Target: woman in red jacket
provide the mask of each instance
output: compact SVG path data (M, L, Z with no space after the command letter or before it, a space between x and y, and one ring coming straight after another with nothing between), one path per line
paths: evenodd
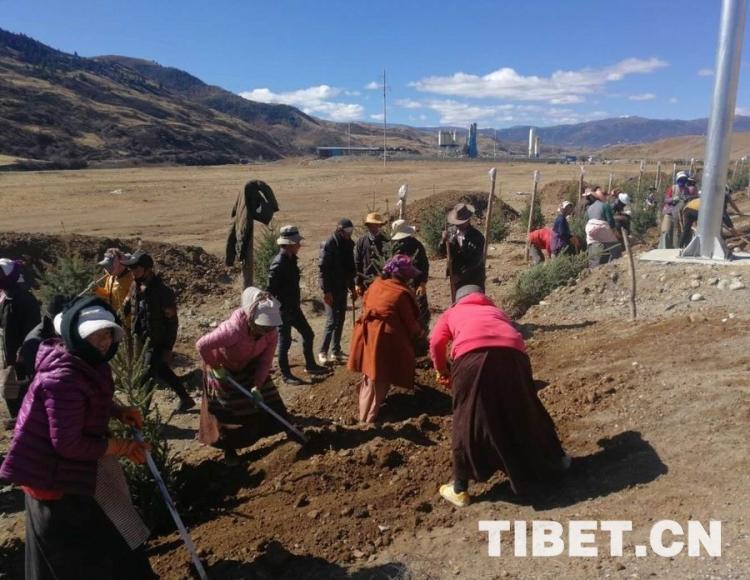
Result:
M433 330L430 342L430 354L441 383L453 386L453 481L440 487L440 495L456 506L463 507L469 504L468 480L484 481L499 469L507 475L514 493L531 494L536 485L560 473L570 465L570 458L565 455L550 417L537 396L525 343L508 318L477 286L469 285L458 289L454 305L443 313ZM452 367L449 375L446 348L452 342Z
M143 547L149 533L133 507L124 476L116 457L123 456L136 463L144 463L147 446L134 440L109 437L108 424L112 417L140 429L143 420L138 409L118 407L114 402L114 384L108 361L113 357L124 334L109 306L96 297L76 301L56 318L55 326L62 339L48 339L40 345L37 357L37 372L20 409L13 440L0 470L0 477L17 485L26 493L26 578L35 580L118 579L145 579L154 577Z

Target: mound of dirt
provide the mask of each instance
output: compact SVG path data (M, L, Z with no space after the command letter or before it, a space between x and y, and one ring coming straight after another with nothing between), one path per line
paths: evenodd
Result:
M24 260L27 265L27 272L32 278L35 267L42 271L51 264L55 264L60 255L77 254L86 261L95 262L101 259L107 248L116 247L128 252L140 247L152 255L156 265L155 270L161 274L164 280L176 293L181 304L202 304L206 295L223 295L231 290L232 272L220 259L206 252L199 246L184 246L132 239L106 238L77 235L55 236L51 235L7 232L0 234L0 246L4 257Z
M542 199L551 200L558 202L568 198L570 192L579 192L580 183L576 180L555 180L544 184L539 191ZM590 183L584 181L584 187L591 187Z
M430 212L435 208L440 208L446 213L458 203L471 203L475 207L478 219L482 220L488 204L489 192L457 190L448 190L417 200L408 206L409 219L417 224L421 222L426 212ZM519 216L519 212L501 200L495 195L493 213L502 209L505 220L510 221L516 220Z

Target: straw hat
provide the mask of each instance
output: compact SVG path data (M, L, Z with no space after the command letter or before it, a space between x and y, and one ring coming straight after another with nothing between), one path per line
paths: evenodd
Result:
M392 233L391 238L393 240L399 240L407 238L413 236L416 232L416 228L408 224L404 219L400 219L393 222L391 226Z
M450 223L454 225L459 225L469 222L475 213L475 209L473 205L465 203L459 203L448 213L447 220Z
M365 219L365 224L385 225L386 221L382 216L382 215L376 212L368 213Z

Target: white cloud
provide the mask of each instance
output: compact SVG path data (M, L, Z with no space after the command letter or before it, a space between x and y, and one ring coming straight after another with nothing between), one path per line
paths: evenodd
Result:
M372 114L370 115L370 119L377 121L382 122L384 118L384 115L381 113L377 114Z
M630 95L627 99L634 101L645 101L652 100L656 98L656 95L652 93L643 93L641 94Z
M706 77L710 77L714 75L714 73L713 69L707 68L702 68L697 71L698 76Z
M379 83L375 81L371 81L371 82L366 85L365 85L364 89L369 90L378 90L382 89L382 83Z
M674 104L678 102L678 99L676 97L672 97L669 99L669 103Z
M481 128L513 124L526 124L543 125L580 123L584 121L608 117L607 113L603 111L581 112L566 108L541 105L517 104L507 104L482 105L450 99L441 100L437 99L431 99L420 101L405 99L396 102L397 106L409 109L426 109L431 110L438 114L440 124L464 126L476 121Z
M750 108L742 107L736 107L735 110L735 115L750 116Z
M444 95L474 98L498 98L522 101L540 101L552 104L570 104L583 102L586 95L599 91L608 83L618 81L631 74L646 74L667 66L667 62L657 58L644 59L630 58L600 69L587 68L576 71L556 71L549 77L523 76L511 68L503 67L483 76L459 72L449 76L434 76L424 78L409 84L419 91Z
M338 102L330 100L348 92L325 84L303 89L280 93L275 93L266 87L240 93L240 96L249 100L269 103L286 104L298 107L305 113L341 122L361 119L364 114L364 109L360 104Z

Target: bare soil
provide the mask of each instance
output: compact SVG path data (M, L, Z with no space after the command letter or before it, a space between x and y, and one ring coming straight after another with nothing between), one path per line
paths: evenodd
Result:
M243 465L229 469L220 460L220 452L194 442L198 413L169 416L168 434L182 463L184 517L213 578L602 578L609 577L744 578L750 574L750 539L748 535L750 456L747 434L750 423L750 313L747 289L730 290L711 279L750 281L747 268L683 266L637 263L639 320L630 322L627 298L629 279L624 260L587 273L551 295L517 321L526 338L541 398L552 416L567 452L575 458L569 475L543 499L530 502L514 497L502 475L472 487L473 505L459 511L438 497L437 486L450 478L451 395L434 384L428 361L421 360L413 389L392 389L375 427L356 424L356 376L339 367L325 382L282 389L282 396L311 441L302 448L280 436L263 440L243 454ZM221 261L209 255L193 261L190 250L174 244L199 230L190 242L217 251L222 245L214 239L226 220L207 206L227 208L235 194L227 191L221 204L197 192L206 175L185 169L171 173L162 202L182 198L160 236L154 226L142 227L146 214L136 207L118 215L112 236L140 227L142 236L170 243L174 262L163 262L163 268L199 282L216 277L204 291L183 290L178 372L197 385L193 341L234 308L239 293L230 278L224 283ZM622 558L515 558L507 541L500 560L487 557L486 534L477 531L481 519L536 520L632 519L634 531ZM649 528L658 519L723 521L721 558L655 557L635 558L632 545L647 542ZM262 168L283 180L282 200L290 196L285 215L303 216L305 229L323 236L331 219L331 204L311 203L306 184L299 181L306 172L289 166L288 182L281 164ZM357 163L336 165L337 175L328 174L330 166L306 167L320 187L337 193L342 210L365 212L369 186L357 178ZM488 294L501 302L514 273L524 267L523 232L518 229L503 243L490 247ZM6 487L0 494L0 546L14 564L7 577L18 577L23 533L21 492ZM447 164L401 166L415 173L389 176L393 198L401 182L424 183L427 172L448 182L466 177L468 186L486 189L486 171L478 164ZM189 578L188 559L175 532L153 538L149 546L152 563L163 578ZM97 217L106 222L108 209L90 210L84 199L72 195L65 229L92 234ZM301 261L308 280L306 310L318 332L323 321L314 301L315 250L309 246ZM428 289L435 314L448 307L448 286L442 276L444 264L436 260ZM0 238L3 249L28 237L32 262L60 243L53 237L8 234ZM152 187L148 174L119 172L124 189ZM35 192L25 199L29 210L44 212L49 202ZM40 174L29 191L44 181L58 199L64 186ZM106 241L79 239L94 255ZM204 221L188 221L188 213L204 204ZM520 186L534 167L525 166L514 179ZM545 215L552 216L557 200L545 198ZM378 179L379 168L367 166L369 180ZM153 170L154 181L164 184L164 170ZM160 400L166 411L170 396L163 394ZM691 301L693 293L702 293L704 300ZM292 347L299 364L299 346Z

